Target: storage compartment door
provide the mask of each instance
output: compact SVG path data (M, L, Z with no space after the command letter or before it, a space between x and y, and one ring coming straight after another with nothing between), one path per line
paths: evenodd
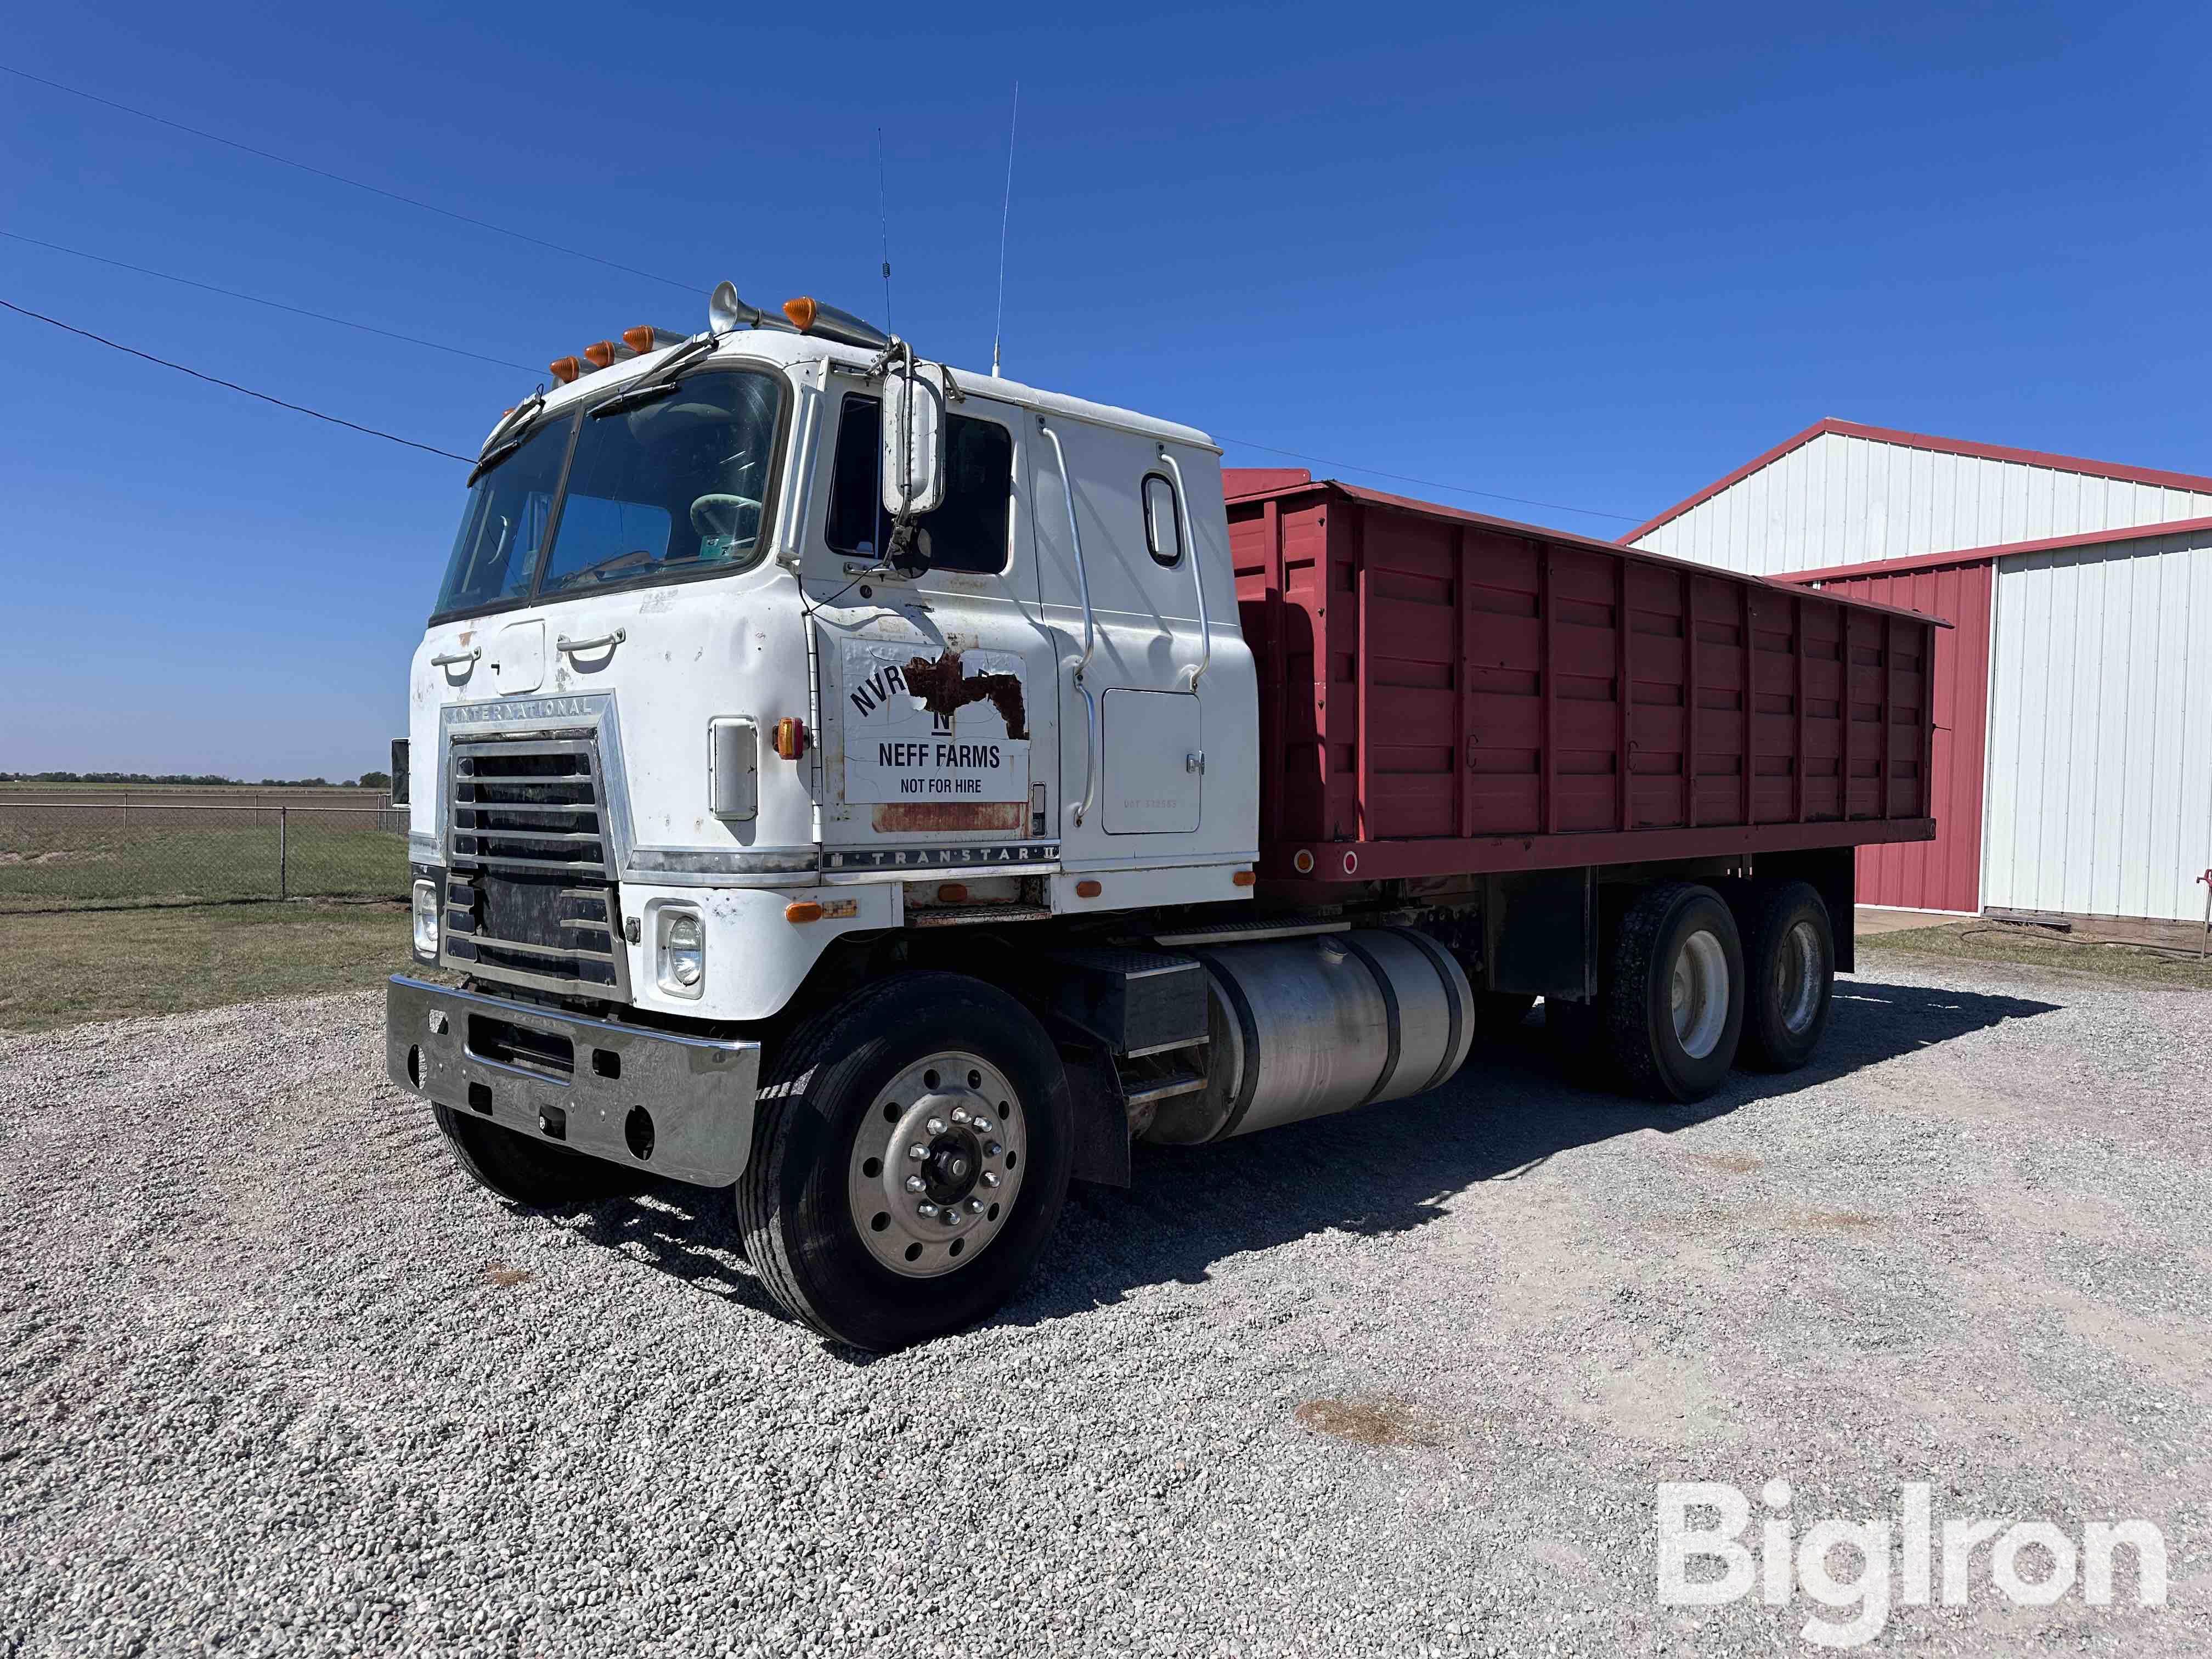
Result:
M1194 831L1200 826L1204 768L1200 698L1195 694L1144 691L1117 688L1106 690L1102 698L1105 830L1109 834L1148 834Z

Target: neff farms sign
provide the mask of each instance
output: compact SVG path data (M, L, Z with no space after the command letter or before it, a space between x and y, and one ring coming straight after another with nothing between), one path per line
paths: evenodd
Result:
M846 798L851 803L1026 802L1029 795L1029 743L1022 658L1012 653L946 649L934 657L920 654L913 645L848 641L843 645Z

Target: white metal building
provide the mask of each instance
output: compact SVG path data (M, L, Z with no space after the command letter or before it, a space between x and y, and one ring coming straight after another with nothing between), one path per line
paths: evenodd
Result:
M1863 852L1860 897L1868 902L1963 911L1994 908L2188 921L2203 917L2212 865L2212 479L1830 421L1821 421L1630 533L1626 544L1705 563L1822 586L1941 616L1957 625L1939 644L1936 843Z

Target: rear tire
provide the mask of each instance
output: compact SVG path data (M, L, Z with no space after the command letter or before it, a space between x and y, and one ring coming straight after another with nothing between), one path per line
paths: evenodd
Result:
M1635 1092L1686 1103L1704 1098L1724 1080L1735 1060L1744 1024L1744 956L1736 923L1727 904L1711 888L1686 883L1668 883L1638 894L1623 918L1613 952L1606 1006L1607 1033L1615 1061Z
M970 1325L996 1310L1029 1273L1056 1224L1068 1185L1073 1146L1073 1102L1055 1047L1039 1023L1010 995L975 980L945 972L903 972L878 981L799 1027L775 1052L763 1081L751 1158L735 1190L736 1215L750 1261L781 1307L824 1335L864 1351L885 1352Z
M538 1141L519 1133L440 1105L434 1108L436 1121L456 1161L477 1184L498 1196L526 1207L544 1208L592 1204L641 1192L652 1183L652 1178L630 1169Z
M1835 953L1832 923L1825 902L1809 884L1792 880L1754 887L1745 915L1745 950L1749 991L1742 1039L1742 1062L1748 1066L1777 1073L1796 1070L1809 1061L1823 1036L1832 1012Z

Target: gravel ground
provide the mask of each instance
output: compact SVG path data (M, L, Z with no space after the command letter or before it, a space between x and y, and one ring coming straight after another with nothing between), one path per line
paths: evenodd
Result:
M1045 1268L1000 1320L970 1334L880 1360L833 1351L775 1316L742 1265L718 1201L682 1188L567 1214L514 1212L465 1183L421 1109L382 1081L376 996L272 1003L0 1042L0 1656L228 1653L1589 1654L1797 1652L1810 1604L1662 1607L1654 1594L1656 1482L1793 1483L1794 1521L1898 1513L1900 1481L1931 1481L1936 1516L2153 1519L2172 1554L2169 1606L2112 1608L2014 1607L1978 1571L1966 1607L1895 1609L1881 1651L2193 1654L2212 1648L2204 1562L2212 1453L2212 1249L2206 1245L2212 1061L2202 995L1869 952L1817 1069L1670 1111L1576 1092L1552 1079L1533 1024L1424 1101L1141 1163L1133 1194L1078 1188Z

